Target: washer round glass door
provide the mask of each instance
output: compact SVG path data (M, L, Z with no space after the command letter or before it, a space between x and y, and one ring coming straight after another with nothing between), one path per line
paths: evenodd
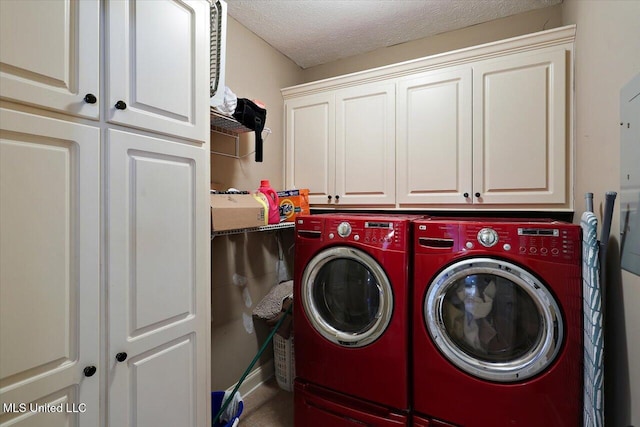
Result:
M391 320L393 304L393 296L391 284L383 269L376 260L361 250L351 247L341 246L327 249L322 251L309 261L303 273L301 285L301 296L305 314L315 329L326 339L341 346L360 347L370 344L381 336Z
M479 378L500 382L513 382L532 377L545 370L554 360L562 344L563 336L563 323L560 310L552 294L540 281L527 271L509 262L488 258L474 258L457 262L444 269L430 284L424 299L424 317L428 331L436 346L448 360L463 371Z

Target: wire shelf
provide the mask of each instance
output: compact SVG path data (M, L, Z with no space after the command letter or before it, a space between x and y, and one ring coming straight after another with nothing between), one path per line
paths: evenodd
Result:
M249 232L260 232L277 230L284 229L295 228L295 222L283 222L278 224L272 224L263 226L228 230L212 231L211 238L212 239L217 236L239 234Z
M234 153L232 154L211 150L209 151L213 154L239 159L246 157L254 153L255 150L240 156L240 147L239 143L241 134L249 132L252 132L252 130L243 125L232 117L220 113L211 107L210 110L210 127L211 131L235 138L235 144ZM265 127L263 130L263 141L266 141L267 137L271 134L271 129Z
M223 114L218 112L211 108L210 112L211 130L220 133L230 136L236 137L240 134L250 132L252 130L243 125L232 117Z

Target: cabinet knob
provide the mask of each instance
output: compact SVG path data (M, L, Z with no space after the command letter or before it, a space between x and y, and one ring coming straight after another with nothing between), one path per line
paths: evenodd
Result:
M476 199L477 198L481 197L481 193L477 192L475 194Z
M332 197L333 196L329 195L327 196L329 203L331 201Z
M118 352L115 357L118 362L124 362L127 358L128 356L126 352Z
M98 101L97 100L96 96L90 93L89 93L85 95L84 100L86 103L90 104L94 104Z
M127 109L126 108L127 106L125 102L121 100L120 100L116 102L115 107L116 109L121 110Z
M336 200L337 201L338 201L340 197L341 196L337 195L335 196Z
M465 192L463 195L464 198L468 198L469 197L469 193Z
M97 369L96 367L91 365L84 368L83 372L85 377L90 377L94 375L96 373Z

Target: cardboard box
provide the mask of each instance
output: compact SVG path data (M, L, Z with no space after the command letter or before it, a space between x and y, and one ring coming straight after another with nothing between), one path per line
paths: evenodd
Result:
M267 225L267 220L265 204L259 201L251 194L228 193L210 194L212 231L217 231L248 228L252 228Z
M281 222L293 222L297 216L301 214L310 214L309 199L309 189L300 189L298 190L288 190L277 192L280 206L280 218Z

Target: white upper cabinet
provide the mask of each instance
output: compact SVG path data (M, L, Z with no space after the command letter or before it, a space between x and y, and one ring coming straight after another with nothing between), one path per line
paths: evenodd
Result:
M86 118L97 119L99 114L100 87L99 83L100 33L100 3L96 0L73 1L69 0L43 1L37 2L13 0L1 0L0 8L0 98Z
M568 202L567 173L570 168L567 162L567 92L566 50L556 48L537 53L526 52L494 60L487 60L474 64L473 117L473 189L474 203L491 204L556 204L563 205Z
M379 82L374 84L357 86L330 93L313 95L285 102L287 146L286 155L287 163L286 184L288 188L309 188L310 204L347 205L361 204L374 205L394 205L395 198L395 84L391 82Z
M402 207L414 204L481 205L565 205L567 201L566 66L566 51L558 48L538 53L526 52L490 60L479 61L460 69L434 71L398 81L398 126L397 135L398 163L397 168L398 184L397 201Z
M395 82L379 82L372 84L364 85L341 90L336 93L336 142L335 165L335 188L334 203L339 204L394 205L395 199Z
M338 206L359 204L376 205L394 205L395 198L395 84L391 82L379 82L372 84L356 86L330 93L315 94L285 102L287 151L286 155L287 165L286 182L287 188L309 188L309 203Z
M398 183L396 197L398 203L402 205L438 203L455 204L471 202L470 193L472 186L472 124L471 115L472 71L470 67L444 71L438 70L399 80L398 85L397 120L397 179Z
M108 122L149 130L160 133L197 140L208 134L209 124L209 58L195 53L209 50L209 37L207 21L201 18L209 14L206 2L193 0L177 1L120 0L107 2L107 16L108 38L106 46L107 54L107 100L106 113Z
M199 141L208 132L209 122L201 110L207 110L209 97L208 83L209 59L195 53L208 49L209 38L207 21L199 18L208 14L206 2L190 0L181 1L169 0L158 1L124 0L106 2L106 21L108 37L105 41L107 81L105 100L100 97L100 2L96 0L71 1L67 0L37 2L4 0L0 4L0 67L1 98L96 120L99 116L99 107L102 102L109 122Z
M555 29L292 87L282 90L287 112L286 152L287 164L287 187L310 188L310 204L445 210L465 208L492 210L539 210L572 211L574 206L573 181L573 63L572 57L575 25ZM326 100L321 108L318 99ZM335 107L335 117L329 109ZM317 117L307 114L313 110Z
M326 204L335 193L335 119L335 94L327 93L298 98L285 102L285 130L287 146L285 162L286 166L286 175L285 179L287 188L309 188L309 199L311 204Z

